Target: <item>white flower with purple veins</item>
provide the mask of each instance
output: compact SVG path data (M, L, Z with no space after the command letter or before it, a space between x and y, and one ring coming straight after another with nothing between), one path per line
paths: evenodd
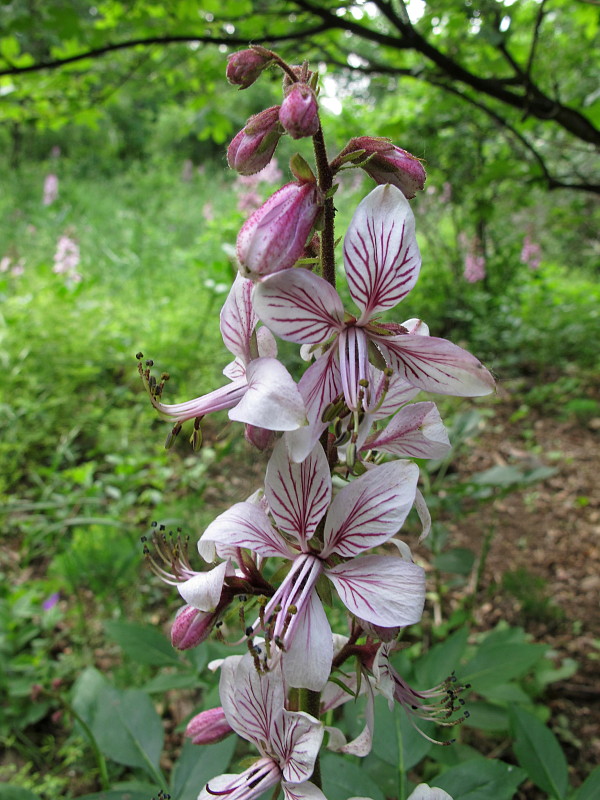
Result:
M247 631L247 636L263 631L267 642L282 649L285 679L290 686L321 690L329 678L332 660L332 630L315 587L322 575L330 581L348 610L357 617L383 627L406 626L420 621L425 598L425 580L422 568L397 556L367 555L363 553L390 540L403 524L415 500L419 468L408 461L395 461L375 467L340 490L332 501L332 484L327 458L319 443L302 464L290 461L284 440L279 440L267 467L265 492L270 514L254 503L238 503L222 514L207 528L199 542L199 553L207 560L213 558L215 549L220 557L228 558L234 548L245 548L263 557L278 557L292 561L289 572L261 612L260 617ZM322 548L314 539L318 526L322 531Z
M470 353L444 339L423 335L427 330L415 321L401 325L378 321L378 315L396 306L414 288L421 264L414 228L414 216L407 200L399 189L389 184L377 187L358 205L344 240L344 265L350 293L361 313L357 316L345 313L339 294L326 280L304 269L288 269L267 277L254 288L253 303L259 318L277 336L304 345L322 346L323 351L298 383L306 405L311 428L323 427L322 416L330 404L341 396L349 410L356 413L371 410L378 402L369 383L371 357L379 366L381 362L417 389L462 397L483 395L493 391L494 381L487 369Z
M141 371L149 390L153 405L160 412L175 421L174 433L178 433L183 421L194 419L198 420L209 413L229 408L230 419L268 430L289 431L306 424L306 415L303 401L296 385L286 368L276 359L277 347L272 335L265 327L255 331L258 320L251 303L252 282L237 275L220 315L220 328L224 343L235 358L222 372L231 380L230 384L214 391L185 402L169 405L160 401L163 384L153 383L147 373Z
M198 800L214 800L215 795L229 800L252 800L281 783L285 800L325 800L324 795L310 780L323 737L323 725L307 713L285 710L285 688L280 669L276 667L269 672L259 673L250 654L227 658L222 665L219 691L226 720L236 733L256 746L261 757L240 774L224 774L211 779L198 796Z

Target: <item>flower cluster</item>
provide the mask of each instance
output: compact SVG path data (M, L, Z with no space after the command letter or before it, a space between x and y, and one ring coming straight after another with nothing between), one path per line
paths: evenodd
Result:
M431 336L427 325L416 317L398 323L387 318L415 287L421 264L410 200L423 186L426 174L420 161L385 138L354 137L334 159L327 158L319 114L317 76L306 67L285 64L278 55L259 46L231 55L226 77L244 90L267 68L276 67L284 73L282 103L253 116L228 146L229 166L247 177L269 167L281 136L314 138L316 172L298 155L290 161L294 179L273 193L247 220L236 239L239 271L219 316L222 340L235 359L224 368L227 385L182 403L168 404L162 400L168 374L157 379L140 352L139 370L154 407L174 424L167 445L189 420L193 447L201 446L201 420L209 412L227 410L230 419L244 424L247 441L270 453L263 484L246 500L236 503L207 526L197 544L204 568L193 569L185 541L157 527L145 550L155 573L178 590L183 602L172 627L172 643L180 649L195 647L212 634L246 644L246 654L227 657L221 665L220 706L197 714L189 723L187 734L198 744L210 744L234 732L255 746L258 758L241 773L217 776L200 791L201 800L217 794L235 800L249 800L280 784L286 798L322 799L317 760L325 732L329 749L364 757L370 750L373 730L373 696L378 693L404 708L412 719L429 719L443 725L455 725L461 688L451 679L428 691L412 690L393 667L392 657L400 631L420 620L425 602L425 573L398 534L414 506L427 536L431 520L419 488L419 469L414 459L440 459L450 451L449 438L434 402L416 397L422 391L454 396L478 396L494 391L493 376L472 354L444 339ZM343 241L343 267L353 308L347 310L336 288L333 191L340 172L361 168L378 184L357 207ZM320 715L360 693L366 696L366 728L349 743L340 730L322 726ZM297 381L277 358L276 337L297 344L308 366ZM420 785L414 798L448 796ZM333 627L329 609L337 608ZM236 637L233 619L242 625Z

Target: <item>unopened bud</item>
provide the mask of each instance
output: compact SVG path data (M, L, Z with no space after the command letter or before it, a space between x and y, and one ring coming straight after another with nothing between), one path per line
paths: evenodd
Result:
M246 49L237 52L229 56L226 71L227 80L233 85L237 85L242 89L247 88L254 83L271 60L268 56L259 53L252 49Z
M391 184L399 188L408 199L415 197L417 191L423 189L426 178L426 172L420 160L406 151L393 144L387 139L376 137L358 137L351 139L338 158L343 158L355 151L362 151L362 158L367 160L362 167L367 174L379 184Z
M280 106L274 106L263 111L249 119L246 125L233 139L228 147L227 158L230 167L243 175L251 175L261 170L270 162L282 133L279 123Z
M201 745L217 743L233 732L233 730L227 721L222 707L217 707L202 712L193 717L189 722L186 729L185 734L195 744Z
M280 122L288 134L294 139L312 136L319 130L318 104L313 90L306 83L295 83L288 88L280 109Z
M273 444L275 437L275 432L264 428L248 424L245 424L245 440L262 452L268 448Z
M196 646L202 642L208 637L212 630L218 616L213 612L202 612L191 606L186 605L179 610L173 623L171 630L171 641L173 646L180 650L186 650Z
M239 232L237 240L237 254L242 275L255 280L266 275L291 267L303 254L307 239L314 224L322 204L322 194L316 184L308 183L291 183L283 186L249 217Z

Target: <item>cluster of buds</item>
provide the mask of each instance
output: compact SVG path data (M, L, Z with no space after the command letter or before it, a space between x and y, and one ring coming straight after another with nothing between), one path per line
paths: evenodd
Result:
M357 756L367 756L372 744L374 695L380 694L415 718L452 726L464 719L460 686L451 678L430 690L412 690L390 661L401 630L421 620L425 599L425 571L397 535L414 507L426 536L432 523L419 484L418 459L441 459L449 453L451 443L434 402L413 402L420 391L459 396L478 396L494 391L494 378L473 355L444 339L433 337L420 318L391 323L381 315L397 307L416 284L421 264L410 200L423 186L426 174L420 161L387 139L356 136L329 162L319 116L316 72L286 63L274 52L256 46L230 57L226 77L242 89L250 86L269 65L284 73L282 103L253 116L229 145L228 164L244 176L269 165L281 135L313 136L316 170L297 154L289 163L294 179L278 190L246 220L237 237L238 273L219 317L223 341L235 359L223 369L230 384L182 403L165 404L162 397L167 374L157 380L139 352L139 371L155 408L175 423L169 443L187 421L193 420L192 445L201 446L200 422L207 413L227 409L231 420L244 423L247 440L270 453L264 481L254 494L223 512L203 531L197 546L205 567L196 572L181 537L156 528L145 549L155 574L177 589L184 602L172 627L172 644L182 650L200 644L212 633L227 641L235 624L241 629L232 645L245 643L247 653L228 657L221 663L220 707L199 712L188 724L187 735L203 746L235 732L258 748L258 759L240 774L216 776L199 793L199 800L221 795L232 800L251 800L280 784L287 799L324 800L315 767L325 732L319 716L360 694L366 695L366 728L350 743L337 728L327 728L329 749ZM339 171L361 168L379 184L357 207L343 241L343 265L354 309L347 311L336 287L333 192ZM308 365L297 383L278 360L276 337L297 344ZM348 621L347 636L333 630L326 611L335 599ZM449 797L422 784L413 793L414 800Z

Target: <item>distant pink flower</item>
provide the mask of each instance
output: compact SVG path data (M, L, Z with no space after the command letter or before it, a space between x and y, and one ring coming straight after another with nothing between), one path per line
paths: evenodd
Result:
M55 174L51 173L45 177L43 191L43 206L49 206L58 198L59 184L58 178Z
M532 241L529 235L526 235L524 239L522 250L520 256L521 262L527 265L532 270L538 269L541 263L541 248L539 243Z
M482 255L476 255L470 251L465 258L465 263L463 275L466 280L471 283L474 283L484 279L486 275L485 268L485 257Z
M67 235L63 235L58 239L54 260L53 273L64 275L69 284L77 283L81 281L82 277L77 268L80 262L80 250L78 245L72 238Z

